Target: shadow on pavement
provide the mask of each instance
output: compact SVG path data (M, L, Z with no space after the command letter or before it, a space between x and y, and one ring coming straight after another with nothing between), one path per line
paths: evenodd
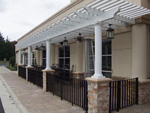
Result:
M1 97L0 99L0 113L5 113L4 110L1 100Z

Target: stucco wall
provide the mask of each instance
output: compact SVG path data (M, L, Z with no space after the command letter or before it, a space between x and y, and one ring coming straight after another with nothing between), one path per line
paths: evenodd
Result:
M135 4L139 6L141 6L141 0L124 0L129 2Z
M146 8L150 8L150 0L141 0L141 5Z
M73 73L74 72L76 71L76 43L72 43L71 45L70 43L70 69L72 69L72 65L74 65Z
M16 64L18 64L18 50L16 53Z
M132 73L132 63L131 65L132 59L132 36L131 32L128 32L124 33L115 35L115 37L112 41L112 69L113 73L112 76L127 77L131 77Z
M142 6L146 8L150 8L150 0L125 0L131 3L135 4L139 6Z

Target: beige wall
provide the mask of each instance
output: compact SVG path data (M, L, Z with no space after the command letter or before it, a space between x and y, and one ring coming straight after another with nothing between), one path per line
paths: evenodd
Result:
M16 58L15 61L16 59L16 64L18 64L18 50L16 53Z
M50 66L53 64L55 64L55 46L53 45L52 44L50 48L51 48L50 52L51 51L50 55L51 53L50 60Z
M142 0L141 3L142 6L146 8L149 8L150 10L150 0Z
M132 73L132 63L131 65L132 59L132 36L131 32L128 32L124 33L115 35L115 37L112 41L112 69L113 73L112 76L127 77L131 77Z
M138 25L133 25L132 30L132 76L135 77L139 77L141 79L147 79L148 73L148 37L147 26L144 24L136 24Z
M146 8L150 8L150 0L125 0L131 3L135 4L139 6L142 6Z
M141 0L125 0L131 3L135 4L139 6L141 6Z
M70 64L71 68L70 66L71 69L73 64L74 65L74 69L73 72L76 72L77 68L76 70L76 52L77 54L76 49L76 43L72 43L71 45L70 43Z

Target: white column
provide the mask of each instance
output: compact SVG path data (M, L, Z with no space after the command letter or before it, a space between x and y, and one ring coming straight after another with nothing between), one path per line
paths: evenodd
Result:
M28 67L31 67L31 47L29 45L28 50Z
M51 70L50 65L50 40L47 40L46 43L46 69L44 70Z
M94 78L105 78L102 74L102 29L100 24L96 24L95 27L95 72L93 76L91 77Z
M18 59L18 65L21 65L21 50L19 48Z

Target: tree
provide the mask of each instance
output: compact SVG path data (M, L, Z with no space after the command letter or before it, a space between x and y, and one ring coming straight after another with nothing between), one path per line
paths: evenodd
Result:
M5 57L8 61L10 58L10 57L15 56L14 45L10 42L8 38L7 37L6 41L2 34L1 32L0 35L0 60L4 60Z
M0 32L0 60L3 60L5 56L5 48L4 45L5 47L5 42L4 38Z

